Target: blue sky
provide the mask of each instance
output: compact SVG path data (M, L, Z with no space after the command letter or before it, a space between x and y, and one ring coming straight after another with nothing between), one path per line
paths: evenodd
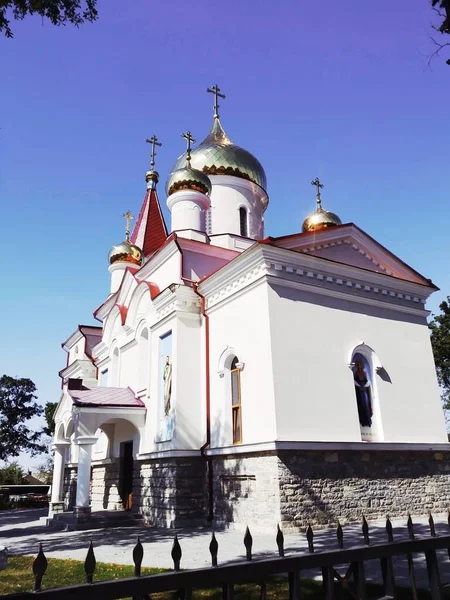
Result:
M137 215L145 190L144 175L150 160L145 138L155 133L164 144L158 151L159 192L167 220L163 185L171 166L185 146L179 135L188 128L200 142L212 124L212 97L204 89L217 82L227 96L220 107L223 126L232 140L255 154L266 169L270 202L266 217L266 233L275 236L299 231L304 216L314 208L314 190L309 181L317 175L324 181L323 206L339 214L344 223L351 220L437 284L443 290L433 296L429 306L433 311L450 290L447 250L450 215L448 186L450 113L447 108L450 91L450 67L438 56L428 69L428 58L435 48L429 38L433 14L426 0L401 0L394 2L286 0L275 4L266 0L191 1L99 0L99 21L79 28L55 28L37 18L13 23L15 39L0 39L1 84L0 105L0 199L3 227L2 269L0 371L35 380L41 402L58 400L61 387L57 372L66 364L60 344L81 323L92 323L92 312L108 295L109 281L106 257L111 245L123 239L123 212L128 209Z

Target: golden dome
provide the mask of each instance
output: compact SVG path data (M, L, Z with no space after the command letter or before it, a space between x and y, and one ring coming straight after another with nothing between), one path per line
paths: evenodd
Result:
M249 180L266 190L266 176L263 168L260 162L248 151L232 143L222 128L219 118L217 116L209 133L205 139L201 144L191 151L191 166L196 169L200 170L209 175L231 175ZM172 170L174 172L180 169L184 166L186 159L186 153L178 158Z
M315 231L342 224L340 218L336 214L329 211L324 210L319 204L315 211L306 218L303 223L302 230L304 232Z
M158 183L159 179L159 174L156 170L152 169L148 171L147 170L145 178L147 183L147 184L151 181L152 181L156 184Z
M109 264L112 264L120 262L124 262L133 264L140 265L142 261L142 252L140 248L130 243L129 240L125 240L125 241L112 247L108 255Z
M193 190L197 190L209 196L212 188L210 179L206 174L199 170L186 165L185 167L174 170L169 176L166 186L167 197L176 192L187 189Z

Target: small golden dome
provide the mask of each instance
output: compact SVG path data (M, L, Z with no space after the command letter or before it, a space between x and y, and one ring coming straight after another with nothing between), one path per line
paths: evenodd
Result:
M108 256L108 260L110 265L116 263L121 262L132 263L130 264L140 265L142 261L142 252L140 248L132 244L127 240L123 242L112 247L110 251Z
M341 220L335 213L325 210L319 205L314 212L307 217L303 222L302 231L305 232L320 230L342 224Z
M156 170L152 169L148 171L147 170L145 178L147 183L148 183L151 181L152 181L156 184L158 183L159 179L159 174Z
M212 188L211 182L208 176L204 173L198 170L188 166L177 169L171 173L167 181L166 188L167 197L176 192L187 189L199 191L209 196Z

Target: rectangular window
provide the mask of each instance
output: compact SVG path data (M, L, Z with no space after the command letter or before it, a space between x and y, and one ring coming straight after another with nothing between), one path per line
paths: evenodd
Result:
M232 418L233 440L233 444L237 444L242 442L242 425L241 402L240 375L240 369L233 369L231 372L231 384L232 406Z

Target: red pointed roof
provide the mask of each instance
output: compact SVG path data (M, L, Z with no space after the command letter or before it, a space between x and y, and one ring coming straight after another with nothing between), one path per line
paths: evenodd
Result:
M151 255L161 247L165 242L168 235L155 187L153 186L148 189L146 194L136 223L130 239L132 244L136 245L142 249L144 257Z

